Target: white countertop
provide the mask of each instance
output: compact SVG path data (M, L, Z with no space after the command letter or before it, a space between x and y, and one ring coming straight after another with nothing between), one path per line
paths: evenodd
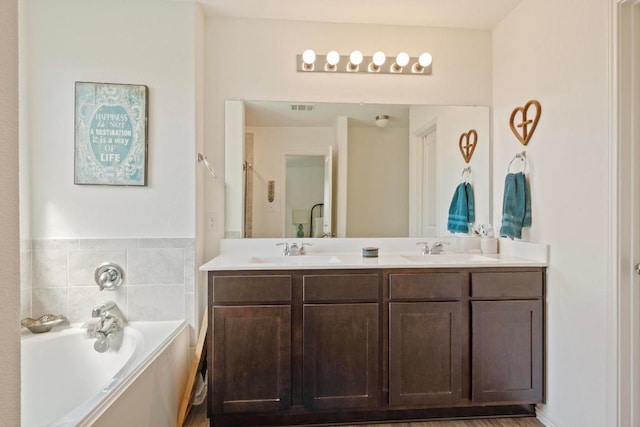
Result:
M199 268L204 271L243 270L277 270L342 269L402 268L467 268L490 267L543 267L547 264L541 261L500 254L492 255L464 254L423 255L407 254L382 254L375 258L365 258L360 255L333 253L320 255L284 256L270 256L222 255L214 258Z
M247 270L302 270L325 269L418 268L467 268L490 267L546 267L548 258L548 246L543 244L500 239L500 254L481 254L474 250L463 253L445 249L445 253L438 255L420 255L417 249L412 250L421 239L408 238L401 239L314 239L314 246L308 247L306 255L290 256L283 256L274 244L284 239L229 239L221 243L222 253L199 268L203 271ZM378 258L366 258L362 256L361 248L367 246L375 246L380 248ZM292 242L300 240L285 239Z

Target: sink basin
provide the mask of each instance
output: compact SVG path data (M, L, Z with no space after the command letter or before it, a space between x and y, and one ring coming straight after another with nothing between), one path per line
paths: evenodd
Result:
M443 264L456 263L481 262L488 262L495 261L497 259L477 254L470 254L463 253L459 254L448 254L426 255L403 255L404 258L412 262L421 263L445 263Z
M338 257L334 256L310 255L301 255L299 256L276 256L252 257L249 259L249 263L254 264L268 264L291 265L314 265L337 264L341 263L341 261Z

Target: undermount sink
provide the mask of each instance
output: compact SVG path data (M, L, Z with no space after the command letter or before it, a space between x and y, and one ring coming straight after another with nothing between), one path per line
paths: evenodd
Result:
M341 263L341 260L336 256L308 255L300 255L298 256L254 256L249 259L249 263L254 264L270 264L293 265L313 265L336 264Z
M428 255L403 255L404 258L412 262L421 263L454 263L477 262L484 262L495 261L497 259L477 254L455 253L444 254Z

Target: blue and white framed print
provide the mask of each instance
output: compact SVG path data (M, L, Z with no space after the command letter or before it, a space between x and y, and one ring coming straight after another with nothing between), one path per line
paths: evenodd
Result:
M74 184L85 184L137 186L145 186L147 174L147 135L148 87L144 85L80 82L75 82L75 161Z

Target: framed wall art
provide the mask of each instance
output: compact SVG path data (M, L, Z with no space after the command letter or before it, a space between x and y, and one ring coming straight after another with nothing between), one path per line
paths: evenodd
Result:
M80 82L75 82L75 141L74 184L81 184L135 186L145 186L147 178L147 143L148 87L144 85Z

